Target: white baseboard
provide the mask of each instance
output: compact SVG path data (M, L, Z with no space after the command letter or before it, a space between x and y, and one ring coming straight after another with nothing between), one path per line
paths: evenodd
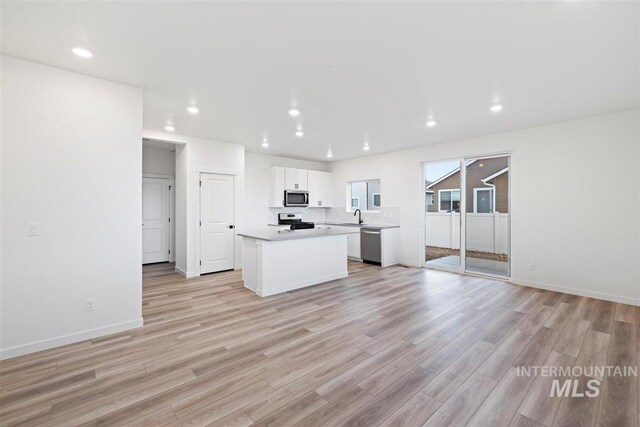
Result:
M53 348L115 333L138 328L143 326L143 319L141 318L135 320L124 322L103 327L79 332L63 336L13 347L0 350L0 360L3 360Z
M398 263L399 264L404 266L409 267L421 268L423 266L420 264L412 261L404 260L399 260Z
M194 272L189 273L184 271L178 267L176 266L174 269L174 271L186 278L191 278L200 276L200 274L198 273L192 273Z
M512 278L512 283L515 284L524 286L570 294L587 297L636 306L640 306L640 298L631 298L594 291L589 291L576 288L553 285L537 282L528 281L515 278Z
M270 289L266 292L258 289L255 291L258 296L265 297L289 291L323 283L330 281L348 277L348 273L338 273L329 275L318 278L314 280L300 282L287 285L273 289Z

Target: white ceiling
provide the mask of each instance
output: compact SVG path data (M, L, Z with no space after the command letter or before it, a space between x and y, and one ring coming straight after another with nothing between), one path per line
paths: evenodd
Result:
M144 88L144 127L161 131L169 119L176 126L176 133L243 144L251 151L324 161L327 150L331 147L335 160L365 155L361 148L366 137L371 145L371 154L633 108L639 105L640 56L639 2L558 1L554 2L323 2L40 2L2 2L2 49L3 53ZM93 59L82 59L69 52L72 46L83 46L96 53ZM495 96L505 105L501 113L490 113L488 109ZM297 120L286 114L292 103L297 103L302 114ZM184 108L193 101L200 107L200 115L190 115ZM423 125L431 113L439 124L430 130ZM304 128L304 138L293 136L298 123ZM261 149L263 134L267 136L271 147Z

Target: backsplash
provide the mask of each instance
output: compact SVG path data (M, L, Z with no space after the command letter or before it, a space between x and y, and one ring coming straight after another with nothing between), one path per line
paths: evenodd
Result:
M358 221L354 216L353 212L346 212L343 206L335 208L269 208L269 224L277 224L279 213L301 213L303 221L318 223L332 222L337 223L354 222ZM370 224L390 224L395 225L399 224L399 213L400 209L396 207L382 207L378 212L363 212L362 217L365 223Z
M399 224L399 213L400 209L397 207L381 207L379 211L373 212L362 211L362 218L366 224L386 224L395 225ZM329 208L326 217L326 222L335 222L339 223L348 222L356 222L357 219L352 212L348 212L343 208Z
M323 208L296 208L294 207L290 208L269 208L269 224L278 224L278 213L290 213L294 214L298 213L302 214L303 221L307 222L322 223L326 221L327 213L329 209Z

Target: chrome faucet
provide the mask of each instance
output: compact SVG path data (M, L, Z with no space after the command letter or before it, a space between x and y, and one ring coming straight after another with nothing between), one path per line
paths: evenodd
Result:
M356 209L354 212L354 215L355 217L357 213L358 215L358 223L360 226L363 222L361 214L362 214L360 209Z

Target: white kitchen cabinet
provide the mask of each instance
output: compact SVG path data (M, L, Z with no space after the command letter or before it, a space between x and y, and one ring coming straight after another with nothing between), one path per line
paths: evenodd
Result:
M284 192L286 188L285 181L285 168L281 167L271 167L270 170L269 195L269 207L273 208L277 208L284 207Z
M307 170L291 168L285 168L285 185L287 190L308 190L308 172Z
M333 187L332 174L328 172L316 171L308 170L309 207L333 207Z
M348 258L360 260L361 258L361 243L359 230L358 228L358 233L348 235L348 243L347 252Z
M271 225L270 223L269 228L270 230L281 231L285 231L290 230L290 225Z
M279 167L270 167L269 197L269 207L274 208L284 207L284 194L285 190L305 190L309 191L309 207L333 207L333 187L332 174L328 172Z

